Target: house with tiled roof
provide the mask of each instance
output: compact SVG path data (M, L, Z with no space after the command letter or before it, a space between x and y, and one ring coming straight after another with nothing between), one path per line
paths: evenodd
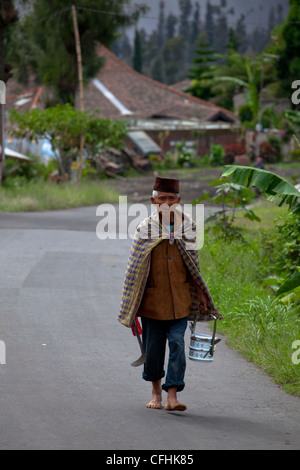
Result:
M104 59L104 65L93 79L88 82L84 90L84 108L102 118L129 121L129 133L133 141L136 132L141 137L141 132L145 132L164 152L175 148L177 143L185 141L187 147L194 148L199 156L203 155L208 152L211 144L226 144L235 142L240 132L240 126L237 116L230 111L211 103L192 96L182 91L175 86L171 87L156 81L134 70L104 46L98 45L98 55ZM44 109L47 97L51 96L50 92L45 86L36 86L33 77L25 88L12 79L7 83L7 110L16 109L21 112L35 108ZM75 100L75 106L79 107L79 92Z
M129 122L131 131L145 131L158 144L163 147L163 152L172 149L178 142L185 141L188 147L195 147L199 155L206 153L212 143L231 143L236 141L240 128L237 116L230 111L211 103L189 95L178 89L165 85L135 71L105 47L101 45L98 50L98 55L104 59L104 64L94 79L90 80L84 91L85 108L91 112L97 107L97 116L104 118L125 120ZM79 95L76 100L79 106Z
M37 108L44 109L45 105L45 97L47 90L45 86L41 86L36 84L34 77L32 76L28 81L26 85L18 82L15 78L11 78L6 85L6 111L10 111L11 109L15 109L20 112Z

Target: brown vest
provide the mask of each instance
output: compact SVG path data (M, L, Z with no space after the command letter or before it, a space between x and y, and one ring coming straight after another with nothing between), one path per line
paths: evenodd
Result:
M161 241L153 250L152 249L150 271L138 315L160 320L173 320L187 317L190 311L191 301L189 274L188 270L177 248L176 243L170 244L168 239Z

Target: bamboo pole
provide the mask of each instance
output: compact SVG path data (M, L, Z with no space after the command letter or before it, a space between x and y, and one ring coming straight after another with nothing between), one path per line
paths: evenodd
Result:
M83 81L82 64L82 60L80 40L77 17L76 7L72 4L72 11L74 31L75 36L76 50L77 57L78 77L79 84L80 102L80 111L84 112L84 94ZM84 140L84 136L83 131L80 136L80 152L78 172L78 181L80 184L82 174L83 160Z

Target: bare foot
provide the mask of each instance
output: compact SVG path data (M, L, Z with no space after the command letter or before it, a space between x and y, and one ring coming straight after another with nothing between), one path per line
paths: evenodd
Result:
M167 401L165 406L165 410L170 411L184 411L188 408L183 404L179 403L177 399L177 388L173 387L175 388L169 388L168 390L168 394Z
M167 401L166 405L165 406L165 410L170 411L184 411L188 408L183 404L182 404L177 401L177 403L171 403Z
M161 380L152 383L152 398L148 404L145 406L148 408L157 409L161 409L162 407L162 397L161 384Z
M161 395L157 395L159 396L153 394L152 397L151 401L145 406L148 408L157 409L161 409L162 407L162 397Z

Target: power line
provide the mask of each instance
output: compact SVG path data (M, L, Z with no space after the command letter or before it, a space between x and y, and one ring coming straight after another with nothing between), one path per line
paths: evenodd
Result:
M84 10L99 13L111 16L126 17L132 18L135 15L132 13L119 13L103 10L94 9L85 7L82 7L75 5L76 9L79 10ZM152 17L151 19L158 19L153 17Z
M45 16L36 20L30 24L34 24L39 23L48 19L59 15L65 12L71 12L71 8L69 7L70 8L65 8L56 12L53 13Z

